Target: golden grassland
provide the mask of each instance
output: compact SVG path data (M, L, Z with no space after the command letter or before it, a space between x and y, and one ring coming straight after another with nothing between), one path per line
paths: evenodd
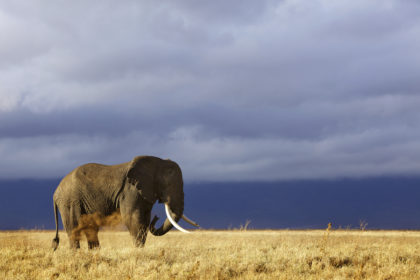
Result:
M420 279L420 232L410 231L384 231L326 230L290 231L286 230L272 231L197 231L191 234L185 234L173 231L162 237L154 237L149 234L145 248L135 248L128 233L124 231L101 231L99 237L101 244L101 249L88 250L86 242L82 241L82 248L78 250L69 249L67 236L62 231L60 235L61 239L59 248L54 253L51 247L51 241L54 236L53 231L22 231L0 232L0 279L201 279L388 279Z

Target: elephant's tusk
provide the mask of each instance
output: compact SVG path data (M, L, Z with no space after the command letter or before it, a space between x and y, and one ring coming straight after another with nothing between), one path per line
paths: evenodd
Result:
M183 219L190 224L194 226L199 228L200 226L195 222L188 218L184 215L183 214L182 219Z
M165 203L165 208L166 214L169 220L175 228L176 228L181 231L185 233L190 233L190 232L184 229L175 222L170 214L168 205L166 204Z

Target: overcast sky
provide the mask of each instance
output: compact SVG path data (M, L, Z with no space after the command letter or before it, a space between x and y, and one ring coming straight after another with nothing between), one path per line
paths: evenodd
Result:
M80 164L91 162L114 164L131 160L136 155L153 155L174 160L180 164L186 181L234 181L411 175L420 175L420 1L372 0L313 1L299 0L272 1L236 0L193 1L0 1L0 178L30 178L61 177Z

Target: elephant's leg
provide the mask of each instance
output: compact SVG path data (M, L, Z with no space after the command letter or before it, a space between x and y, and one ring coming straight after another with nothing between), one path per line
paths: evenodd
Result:
M96 227L92 228L89 228L84 230L88 243L88 247L89 249L93 249L99 247L98 230L100 230Z
M77 228L77 222L75 223L73 219L73 215L71 215L71 207L60 207L59 205L59 210L64 228L68 236L71 249L72 248L80 248L80 247L79 239L72 238L75 233L75 229Z
M81 211L80 206L76 205L72 205L68 210L68 220L66 224L67 224L66 231L69 237L70 243L70 247L73 248L78 249L80 248L80 244L81 234L82 229L79 227L78 222L81 216Z
M150 217L151 213L150 210L135 209L137 210L130 212L125 215L124 221L131 235L134 239L135 246L140 247L144 247L146 240L148 229L150 222Z
M70 247L73 249L79 249L80 247L80 240L76 240L71 238L72 237L68 237L70 238Z
M147 213L141 213L138 217L134 217L135 220L139 221L138 225L137 226L137 234L135 237L135 245L138 247L144 247L146 240L148 232L148 230L150 222L150 211L147 215Z

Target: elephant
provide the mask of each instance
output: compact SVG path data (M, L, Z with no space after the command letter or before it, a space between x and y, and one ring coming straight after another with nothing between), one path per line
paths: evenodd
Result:
M182 171L177 163L168 159L165 160L154 156L136 156L131 161L115 165L106 165L95 163L90 163L77 167L62 179L55 191L53 196L56 231L56 235L52 243L55 252L59 244L57 209L59 210L65 231L69 237L71 248L80 248L80 238L74 236L74 231L83 218L94 214L106 217L117 211L120 213L122 222L124 223L133 239L136 247L144 247L148 231L157 236L162 236L174 227L184 232L188 232L176 223L182 218L195 227L199 227L197 223L189 219L183 214L184 208L184 199ZM164 203L167 218L159 228L154 227L159 218L155 216L151 223L151 210L156 201ZM100 226L96 225L89 233L85 232L89 249L99 247L98 232Z

